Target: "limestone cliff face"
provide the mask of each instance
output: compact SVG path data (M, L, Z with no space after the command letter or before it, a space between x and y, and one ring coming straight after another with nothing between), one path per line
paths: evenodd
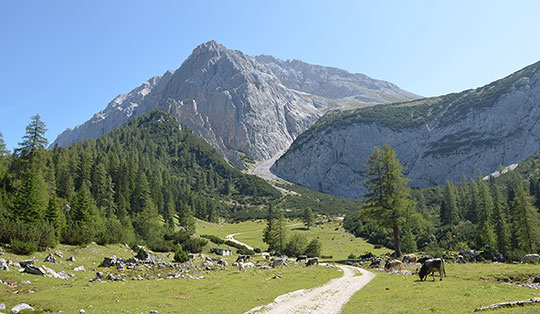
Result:
M301 87L310 85L305 83L293 84L294 78L277 76L277 68L287 66L260 62L257 57L248 56L240 51L228 49L215 41L210 41L197 47L176 71L169 71L160 77L154 77L129 93L117 97L102 111L98 113L90 120L72 130L68 129L58 136L53 145L65 146L79 141L98 137L118 127L133 117L143 114L153 109L159 109L172 113L175 117L216 148L231 162L241 166L238 152L242 152L256 160L267 160L287 149L294 139L311 125L327 110L334 106L333 101L314 99L309 93L313 89ZM414 96L389 83L366 78L371 82L387 86L388 90L376 92L401 95L399 99L404 100ZM303 64L301 69L293 69L298 76L309 68L309 64ZM310 81L316 81L316 72L308 75ZM335 97L349 95L342 92L336 92ZM373 103L386 101L382 99L373 99ZM323 72L324 67L312 66ZM357 80L350 86L356 86L361 80ZM339 74L344 75L349 72L340 70ZM285 62L275 58L275 62Z
M500 80L481 88L435 98L430 98L402 104L382 105L326 115L310 129L296 139L289 150L272 166L272 171L279 176L294 182L328 193L358 199L365 191L363 184L366 169L363 165L375 147L386 143L392 145L414 187L426 187L438 184L444 184L447 180L458 181L463 173L468 177L476 177L478 168L484 174L493 172L501 166L517 163L540 149L540 62Z

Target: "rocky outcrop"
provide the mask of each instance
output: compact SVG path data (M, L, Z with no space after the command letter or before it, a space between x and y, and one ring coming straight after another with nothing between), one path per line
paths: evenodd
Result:
M171 113L179 120L212 145L230 161L240 165L239 151L256 160L267 160L285 150L297 136L311 125L327 110L340 105L332 99L350 99L358 103L360 98L370 104L415 98L415 95L402 91L395 85L337 69L311 65L298 61L284 61L268 56L253 57L236 50L229 50L213 40L197 47L176 71L168 71L162 76L152 78L127 94L118 96L102 111L83 124L63 132L52 145L66 146L82 140L93 139L111 131L130 119L156 108ZM315 93L321 97L315 97L309 93Z
M328 114L298 138L287 152L272 166L272 171L282 178L325 192L351 198L360 198L365 191L363 183L366 169L364 165L376 146L391 145L406 170L406 175L412 180L410 185L421 188L444 183L448 180L459 181L462 174L468 177L477 177L477 168L484 174L495 172L501 165L506 166L517 163L540 149L540 62L481 88L435 98L429 98L408 103L378 106L337 113Z

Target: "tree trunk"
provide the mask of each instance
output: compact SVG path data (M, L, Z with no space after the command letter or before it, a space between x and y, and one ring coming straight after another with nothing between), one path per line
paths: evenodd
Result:
M400 238L400 233L398 225L394 225L393 227L394 241L394 245L395 249L396 257L402 257L401 247Z

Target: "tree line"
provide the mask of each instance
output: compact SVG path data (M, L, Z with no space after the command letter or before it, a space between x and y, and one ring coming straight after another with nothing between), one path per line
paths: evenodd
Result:
M231 166L208 144L202 141L167 113L155 111L131 121L118 129L96 140L90 140L67 147L47 149L48 142L44 135L47 127L37 114L33 117L19 146L10 155L0 133L0 242L7 244L16 252L27 253L52 247L58 243L83 244L94 241L100 244L113 243L144 243L157 251L174 251L181 245L196 249L201 246L191 236L195 230L195 217L212 222L249 207L257 207L279 197L280 193L260 178L244 174Z

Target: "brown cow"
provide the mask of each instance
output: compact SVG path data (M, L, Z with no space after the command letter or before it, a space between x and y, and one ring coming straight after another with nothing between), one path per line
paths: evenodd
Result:
M397 260L388 260L385 265L384 269L386 270L384 271L390 271L394 269L401 270L402 266L403 263L401 261Z
M412 263L416 263L417 261L417 257L413 254L409 254L411 255L406 255L404 256L402 261L404 261L402 262L408 264Z

